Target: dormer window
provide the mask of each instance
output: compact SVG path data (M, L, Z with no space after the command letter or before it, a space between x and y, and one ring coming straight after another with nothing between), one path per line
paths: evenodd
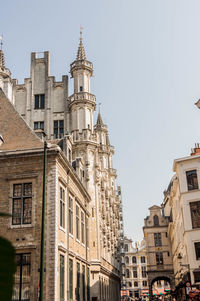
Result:
M197 171L195 170L189 170L191 171L186 171L186 175L187 181L188 191L198 189L198 184Z
M80 92L84 91L83 90L83 86L80 86Z

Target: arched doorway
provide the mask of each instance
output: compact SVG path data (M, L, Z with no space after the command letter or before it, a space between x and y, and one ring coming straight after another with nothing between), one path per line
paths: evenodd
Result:
M170 277L164 276L158 276L152 279L150 283L149 290L150 300L165 300L169 299L170 300L168 297L171 291L171 281Z

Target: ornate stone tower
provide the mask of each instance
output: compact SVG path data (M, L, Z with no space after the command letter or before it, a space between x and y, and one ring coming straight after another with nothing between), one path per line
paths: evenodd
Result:
M9 69L5 67L5 63L4 54L2 48L2 43L1 41L0 58L0 87L3 91L7 97L11 102L13 102L13 98L12 87L11 73Z
M70 129L71 132L78 130L81 132L84 130L89 129L93 134L93 113L95 109L96 105L96 99L94 95L90 93L90 78L93 73L93 66L91 62L87 61L84 48L82 41L82 31L81 33L79 46L76 59L70 66L70 70L71 74L74 79L74 93L69 98L69 108L71 112Z

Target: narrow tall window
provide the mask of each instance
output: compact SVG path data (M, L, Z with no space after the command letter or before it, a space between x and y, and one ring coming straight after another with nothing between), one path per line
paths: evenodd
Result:
M83 301L85 301L85 267L83 264L82 269L82 289L83 297Z
M25 183L21 184L14 184L13 187L12 209L12 224L14 225L27 224L31 224L32 218L32 183Z
M80 263L77 263L77 279L76 294L76 300L79 301L80 301Z
M129 257L127 256L126 255L125 260L126 264L129 264Z
M133 278L137 278L138 277L137 272L137 267L133 267Z
M73 201L71 197L69 195L69 233L72 234L73 234Z
M76 204L76 237L79 241L80 239L80 221L79 212L79 208Z
M64 256L62 255L60 255L60 301L64 301L64 269L65 271L64 266Z
M81 241L84 245L85 241L85 216L83 211L81 211Z
M162 246L161 233L154 233L154 240L155 246Z
M126 269L126 278L130 278L130 273L129 269Z
M134 283L134 287L138 287L138 282L136 280Z
M34 109L44 109L45 107L45 94L38 94L34 96L36 97L35 98Z
M145 287L147 287L147 281L142 281L142 285Z
M70 300L73 300L73 260L71 259L69 259L69 294Z
M146 259L145 261L145 256L141 256L141 263L145 263Z
M200 260L200 242L196 242L195 244L194 242L196 256L196 260Z
M198 183L197 172L196 170L192 170L190 171L186 171L187 184L189 192L191 190L198 189Z
M153 219L154 221L154 226L159 226L159 219L157 215L154 215Z
M54 120L54 137L55 139L60 138L62 138L64 134L64 120Z
M142 266L142 277L145 278L147 277L146 267L144 266Z
M86 217L86 244L88 248L89 246L89 226L88 222L89 222L87 215Z
M132 259L132 263L137 263L137 261L136 256L133 256Z
M191 216L192 222L192 226L193 230L195 228L200 228L200 201L195 201L197 202L191 202L190 205Z
M61 186L60 188L60 226L64 228L65 228L65 191Z
M88 267L87 270L87 301L90 301L90 271Z
M157 252L156 255L156 264L159 265L163 265L163 253L161 252Z
M17 268L14 279L14 283L12 300L15 301L20 301L24 300L26 301L30 301L30 288L31 284L30 280L31 276L31 254L29 253L25 253L23 254L17 254L16 256L16 260Z

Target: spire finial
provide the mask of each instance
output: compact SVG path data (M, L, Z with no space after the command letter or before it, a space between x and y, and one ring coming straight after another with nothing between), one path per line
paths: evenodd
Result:
M82 36L83 28L80 24L80 42L82 42Z
M100 113L101 110L101 103L98 103L99 109L99 115L101 112Z
M77 56L77 60L85 60L86 58L84 47L82 41L82 32L83 28L84 27L80 26L80 40Z
M3 33L0 37L0 50L2 50L3 46Z

